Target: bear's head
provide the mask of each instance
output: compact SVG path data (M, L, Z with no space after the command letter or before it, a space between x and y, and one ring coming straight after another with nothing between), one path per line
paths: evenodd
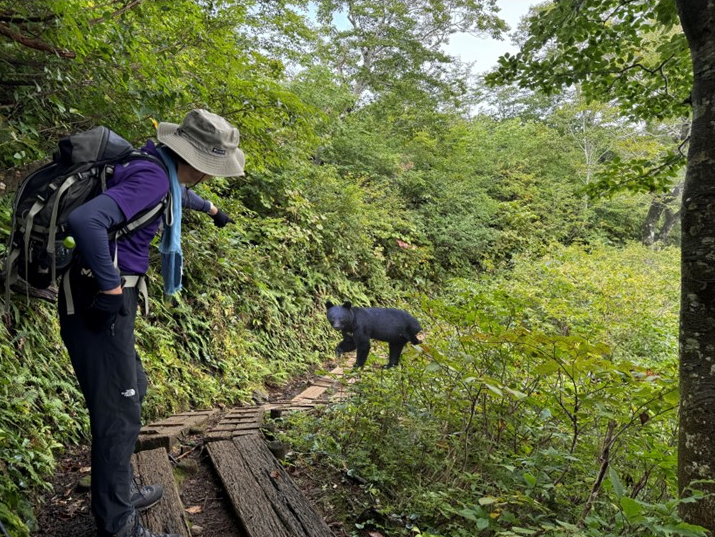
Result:
M338 330L350 329L352 327L353 317L353 313L351 309L351 303L347 300L342 306L338 305L334 305L331 301L327 301L326 304L327 316L328 320L332 327Z

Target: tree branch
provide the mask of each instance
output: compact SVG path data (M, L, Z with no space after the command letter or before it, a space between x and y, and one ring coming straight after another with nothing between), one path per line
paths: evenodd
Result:
M51 53L63 58L74 58L77 56L74 52L64 49L57 48L47 43L37 40L29 38L12 29L4 23L0 22L0 34L5 36L26 47L37 50Z
M122 8L121 8L113 12L111 15L112 18L116 18L120 16L126 12L136 7L141 4L145 0L134 0ZM90 24L94 25L102 22L106 19L103 17L99 17L94 19L90 20Z

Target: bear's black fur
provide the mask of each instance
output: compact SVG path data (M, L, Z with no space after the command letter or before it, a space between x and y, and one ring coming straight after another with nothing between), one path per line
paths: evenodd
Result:
M416 346L421 341L416 336L422 329L419 322L406 311L393 308L372 308L352 307L350 302L345 302L342 306L326 301L327 317L332 327L342 332L343 340L336 346L336 352L338 356L345 352L349 352L357 349L356 367L362 367L365 363L369 353L371 339L388 342L389 346L389 363L385 367L390 368L398 365L400 356L404 346L409 342Z

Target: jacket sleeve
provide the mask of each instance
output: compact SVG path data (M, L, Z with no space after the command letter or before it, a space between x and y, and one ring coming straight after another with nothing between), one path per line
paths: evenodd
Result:
M110 197L104 194L100 195L83 204L71 212L68 218L68 223L79 252L88 264L100 289L104 291L113 289L120 285L120 276L114 265L108 239L108 230L123 223L125 219L124 215L118 204Z
M205 200L193 191L184 186L181 187L182 201L182 206L190 209L208 213L212 206L211 202Z

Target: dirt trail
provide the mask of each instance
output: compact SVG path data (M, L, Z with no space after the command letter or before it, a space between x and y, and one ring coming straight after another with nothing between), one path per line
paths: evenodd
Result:
M186 519L193 537L251 537L237 514L209 455L208 442L212 429L221 430L221 420L237 409L224 409L211 417L204 430L195 434L181 434L170 451L169 458ZM89 446L81 446L67 451L58 462L57 471L52 482L53 490L45 494L36 510L38 518L38 526L32 537L93 537L97 532L90 510L88 482L90 471ZM320 400L335 395L334 374L330 383L323 377L311 376L298 380L276 392L271 394L263 406L282 405L293 402L309 410L311 401L320 404ZM310 502L310 482L296 472L296 486ZM346 535L340 528L326 520L334 536ZM320 506L315 506L315 510L325 519L325 513L320 513ZM143 430L151 428L146 425ZM286 475L290 478L290 470Z

